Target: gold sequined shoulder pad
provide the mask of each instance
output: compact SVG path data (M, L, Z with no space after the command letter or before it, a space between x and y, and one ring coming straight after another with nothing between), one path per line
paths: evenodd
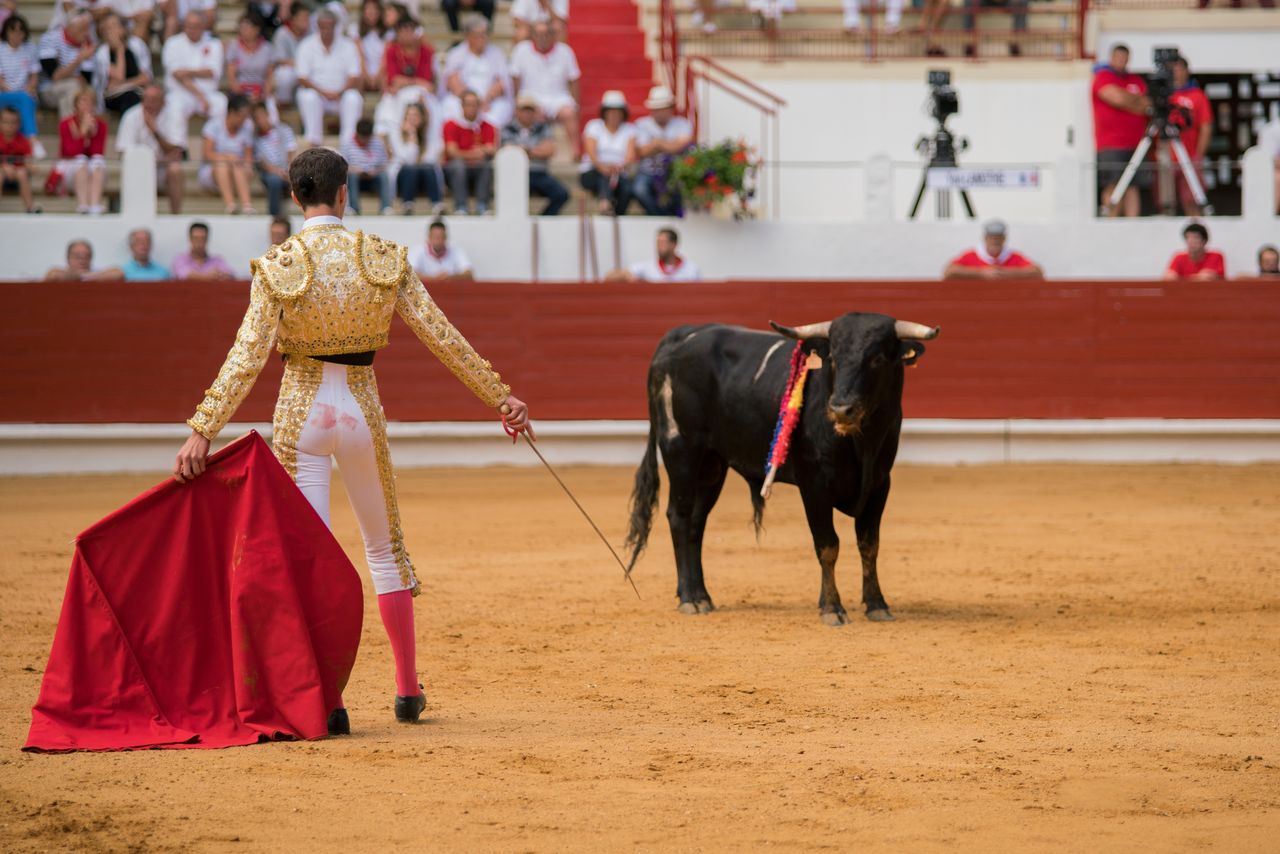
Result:
M281 244L272 247L265 255L253 262L251 266L255 274L261 275L268 288L276 298L288 300L298 298L310 287L312 280L312 272L305 246L297 236L288 239Z
M407 249L393 242L374 235L357 231L356 235L360 272L369 283L381 289L394 289L401 283L408 268Z

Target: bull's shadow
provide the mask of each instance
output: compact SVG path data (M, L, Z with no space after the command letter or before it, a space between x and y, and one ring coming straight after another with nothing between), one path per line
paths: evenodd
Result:
M916 362L938 329L877 314L850 313L830 321L794 328L773 324L777 334L718 324L676 327L662 337L648 374L649 432L645 455L636 473L627 543L632 568L646 546L658 500L657 454L660 450L669 481L668 518L677 565L679 610L687 614L709 613L714 607L703 576L702 547L706 523L731 468L749 483L757 531L763 517L766 462L776 437L781 399L803 363L817 363L804 380L804 403L790 439L790 455L776 473L776 481L798 486L821 571L819 610L823 623L840 626L849 622L834 579L840 544L834 525L835 510L853 518L862 566L862 598L868 620L894 620L881 591L877 571L880 523L890 490L890 474L897 451L901 427L904 368Z

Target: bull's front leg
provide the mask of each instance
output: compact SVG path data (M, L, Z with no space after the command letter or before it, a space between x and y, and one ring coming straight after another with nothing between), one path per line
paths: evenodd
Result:
M876 487L866 503L861 514L855 519L855 528L862 565L863 597L867 619L874 621L891 621L895 619L890 611L881 591L878 579L877 562L881 520L886 504L890 485L888 475L882 484Z
M839 539L833 524L833 509L829 503L815 497L811 498L802 494L807 519L822 573L819 607L821 621L827 625L838 626L847 624L848 618L840 598L835 579L835 571L839 553Z

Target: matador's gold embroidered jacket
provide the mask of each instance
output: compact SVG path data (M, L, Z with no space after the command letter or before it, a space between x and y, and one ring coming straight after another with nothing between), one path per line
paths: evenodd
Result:
M407 250L397 244L332 223L308 227L254 261L249 307L222 368L187 425L211 440L216 437L245 398L265 363L277 338L279 352L310 356L332 355L376 350L386 346L392 314L396 311L435 355L487 405L497 408L511 392L488 362L483 360L436 306L407 260Z

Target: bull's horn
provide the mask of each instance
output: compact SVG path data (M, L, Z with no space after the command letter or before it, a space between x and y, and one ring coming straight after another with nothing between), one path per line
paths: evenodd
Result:
M931 340L937 337L940 331L940 327L930 327L923 324L901 320L895 320L895 331L897 338L907 340Z
M776 331L785 336L800 340L804 340L816 338L828 338L830 333L831 321L809 324L793 328L781 325L771 320L770 324Z

